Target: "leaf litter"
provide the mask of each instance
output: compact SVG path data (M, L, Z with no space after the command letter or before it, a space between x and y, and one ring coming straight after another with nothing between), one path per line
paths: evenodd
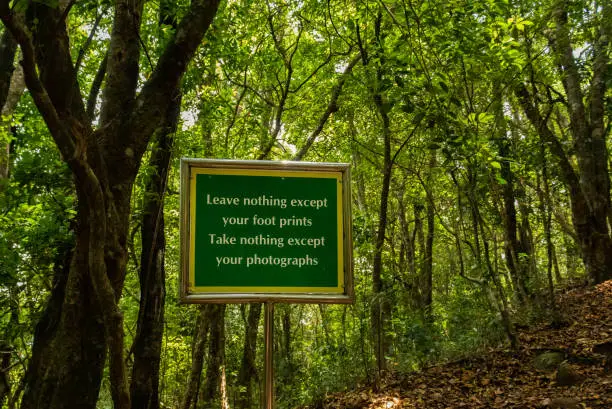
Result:
M311 408L322 409L385 409L408 408L431 409L482 408L612 409L612 321L612 279L594 287L580 287L567 290L557 295L557 304L565 317L562 323L544 323L518 331L521 347L515 351L499 348L485 353L430 367L411 374L389 374L377 389L371 385L355 390L330 394ZM541 370L534 366L534 359L541 354L551 351L561 353L564 360L554 372ZM560 376L567 373L570 378Z

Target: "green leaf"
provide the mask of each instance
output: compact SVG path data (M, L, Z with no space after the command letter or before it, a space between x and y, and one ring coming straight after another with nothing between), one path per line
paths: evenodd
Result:
M497 181L500 185L504 185L508 183L507 182L501 175L497 174L496 173L495 177Z

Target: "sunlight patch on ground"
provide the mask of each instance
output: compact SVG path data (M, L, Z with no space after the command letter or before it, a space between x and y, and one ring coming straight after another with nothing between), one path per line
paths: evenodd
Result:
M402 407L402 402L400 398L396 397L387 396L383 396L378 398L373 401L372 405L369 406L369 408L374 409L387 409L398 408Z

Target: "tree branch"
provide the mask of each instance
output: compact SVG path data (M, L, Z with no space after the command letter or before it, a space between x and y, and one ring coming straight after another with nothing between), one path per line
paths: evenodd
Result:
M601 139L605 138L605 128L604 124L605 110L605 95L608 88L606 85L606 74L609 68L609 59L608 52L610 41L610 35L612 35L612 7L609 2L602 2L601 24L599 37L595 46L595 55L593 65L593 74L590 87L591 94L590 99L590 116L593 139Z
M580 81L580 74L574 60L572 46L571 46L569 29L567 26L567 5L565 0L558 2L557 8L553 12L553 17L556 23L555 41L553 45L557 52L558 65L561 72L562 81L568 98L568 108L571 120L570 123L573 135L577 138L585 137L589 133Z
M79 51L75 64L75 72L78 72L86 51L88 50L102 18L106 12L106 9L97 15L92 28L88 37L86 41L83 45Z
M338 110L337 102L342 91L343 86L355 65L361 60L361 54L352 59L344 70L337 83L332 90L331 97L326 110L320 118L317 126L300 150L292 159L296 161L302 160L318 136L319 136L323 129L325 124L331 115Z
M22 24L15 19L8 6L8 0L1 0L0 5L0 18L20 46L22 51L22 59L21 64L23 68L26 84L37 107L44 119L65 161L71 163L75 153L75 142L61 119L42 82L37 73L36 60L34 46L31 37Z
M70 50L70 43L65 22L62 18L64 11L70 10L68 4L65 9L61 7L51 7L40 2L30 2L26 15L26 20L22 27L28 31L35 54L35 62L39 77L60 118L67 122L80 122L80 127L90 127L90 122L85 112L85 108L75 70L72 61Z
M150 78L144 85L141 92L136 99L135 108L131 115L130 122L131 131L130 137L120 143L123 147L132 146L135 158L140 158L144 152L150 137L166 110L175 92L186 69L212 22L218 8L220 0L193 0L189 10L180 22L175 34L161 56Z
M0 110L2 110L9 92L11 78L14 68L14 63L17 47L17 43L8 29L4 29L0 38Z
M246 89L252 93L260 99L269 106L272 107L275 105L274 102L263 95L248 84L246 78L246 74L245 77L244 82L238 82L230 77L226 70L222 66L222 69L226 79L232 84ZM248 69L248 67L245 67L245 74Z
M86 111L89 118L93 120L95 116L95 109L97 100L101 86L106 74L107 65L108 57L108 53L105 53L104 57L101 61L95 77L92 83L87 101L87 107Z
M308 76L304 81L303 81L295 88L289 91L292 93L296 93L307 83L318 73L318 71L328 64L331 60L332 54L330 53L323 62L316 67Z
M125 128L129 119L129 114L132 109L136 91L139 69L140 44L139 33L144 0L118 0L115 6L114 21L108 54L108 62L105 88L103 94L103 101L101 110L100 121L101 126L109 128L105 138L105 145L114 146L123 136L118 135L117 129Z
M282 117L284 113L286 104L290 90L290 85L292 80L293 70L293 66L292 61L298 49L300 40L302 33L302 27L300 27L295 43L290 46L286 49L283 48L281 41L277 39L272 22L271 16L268 17L271 34L274 40L276 50L283 57L283 61L286 69L286 77L284 83L281 82L277 75L277 80L281 89L280 92L280 99L274 117L274 125L270 133L270 141L265 145L257 159L262 160L268 156L276 143L282 126ZM286 50L290 49L293 48L288 58L286 54Z

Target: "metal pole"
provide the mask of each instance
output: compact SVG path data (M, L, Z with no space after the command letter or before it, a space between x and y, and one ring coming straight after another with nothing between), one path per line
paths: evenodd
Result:
M265 374L264 387L264 402L263 409L273 409L274 405L274 379L273 356L274 303L270 302L265 302L264 319L264 343L265 353L264 370Z

